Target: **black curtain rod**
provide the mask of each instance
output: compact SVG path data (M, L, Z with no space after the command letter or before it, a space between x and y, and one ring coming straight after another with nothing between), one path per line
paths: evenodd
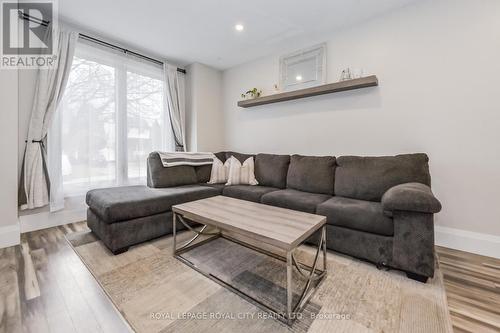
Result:
M127 54L130 54L135 56L155 63L160 65L164 65L164 62L138 53L121 47L93 37L80 33L79 34L80 38L94 42L111 48L119 50ZM29 15L19 10L19 18L40 24L44 26L48 26L51 22L43 20ZM186 70L181 68L177 68L177 71L181 73L186 74Z
M85 34L79 33L80 38L94 42L111 48L119 50L127 54L130 54L140 58L142 58L151 62L153 62L162 66L164 62L144 55L124 48L118 46L110 43ZM186 74L186 70L185 69L177 68L177 71L181 73Z

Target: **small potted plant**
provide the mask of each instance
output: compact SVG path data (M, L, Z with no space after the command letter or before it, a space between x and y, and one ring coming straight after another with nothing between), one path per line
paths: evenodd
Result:
M260 97L260 96L262 93L262 91L257 89L258 88L254 88L249 90L245 93L240 95L242 96L241 97L245 99L252 98L252 99L255 98Z

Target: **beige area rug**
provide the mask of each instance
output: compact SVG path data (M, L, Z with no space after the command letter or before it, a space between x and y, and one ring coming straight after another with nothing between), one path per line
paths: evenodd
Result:
M192 269L172 256L172 236L164 237L132 248L127 252L117 256L112 255L90 231L67 235L67 239L133 329L139 332L344 332L452 332L441 271L437 269L435 277L425 285L408 279L401 272L378 270L374 265L328 252L328 275L294 324L290 327L270 316L259 308ZM188 252L183 256L198 266L257 298L278 308L285 303L285 266L283 262L224 239L217 239ZM299 249L299 261L312 262L313 249L305 246ZM300 287L304 282L296 271L293 284ZM187 239L192 235L182 232L178 239Z

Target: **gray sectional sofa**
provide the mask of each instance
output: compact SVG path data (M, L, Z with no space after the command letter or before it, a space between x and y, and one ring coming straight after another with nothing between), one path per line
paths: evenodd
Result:
M424 282L434 274L434 237L433 214L440 211L441 205L431 192L431 181L427 154L409 154L393 156L373 157L344 156L336 158L331 156L319 157L312 156L259 154L250 155L233 152L218 152L217 157L223 161L233 155L242 162L252 155L255 160L255 175L260 185L209 185L211 166L194 167L190 166L163 167L158 154L152 153L148 158L148 186L133 186L92 190L87 193L88 215L87 225L113 253L117 254L127 250L129 246L171 233L172 205L218 195L223 195L246 200L323 215L327 217L327 248L372 262L378 265L402 270L411 278Z

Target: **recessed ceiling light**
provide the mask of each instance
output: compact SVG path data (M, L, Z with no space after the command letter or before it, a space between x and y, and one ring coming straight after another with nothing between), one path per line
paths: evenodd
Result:
M244 26L241 24L236 24L235 26L235 30L239 31L243 31L244 30Z
M301 81L302 80L302 76L301 75L297 75L296 77L296 81Z

